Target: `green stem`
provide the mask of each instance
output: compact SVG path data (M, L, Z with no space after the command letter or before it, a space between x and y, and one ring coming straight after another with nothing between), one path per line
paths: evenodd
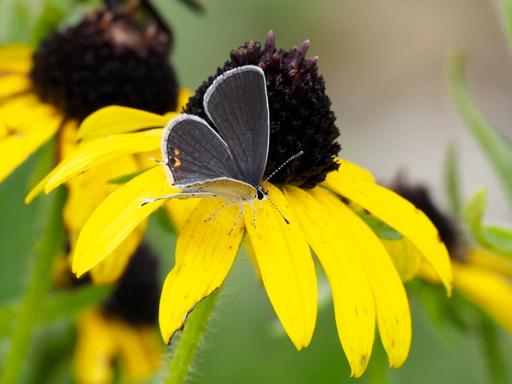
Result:
M209 319L220 291L220 287L196 306L192 313L188 317L184 330L181 335L169 365L167 376L165 379L165 384L181 384L185 383L194 361L196 355L201 344L201 341L208 324Z
M501 348L499 330L497 326L489 319L481 319L480 331L482 340L484 355L490 375L490 381L495 384L502 384L509 383L509 375L507 362L507 358Z
M453 142L448 148L445 158L444 166L445 170L445 183L446 189L450 204L451 209L454 214L458 217L460 217L462 210L462 194L460 188L460 182L457 150Z
M59 255L62 248L63 233L61 219L62 204L64 199L64 191L60 190L47 199L44 203L40 217L44 217L43 237L35 251L35 261L30 273L30 280L28 284L18 312L16 326L11 333L10 347L4 360L3 371L0 377L0 384L10 384L20 382L24 362L30 350L30 346L33 339L33 331L38 319L39 310L51 285L54 260Z
M473 101L469 92L465 76L464 63L464 58L462 54L458 53L451 56L450 64L450 87L457 108L465 121L467 126L480 145L494 167L502 182L511 204L512 204L512 146L507 139L492 126L486 119Z
M503 14L504 21L505 25L506 35L511 46L512 48L512 0L498 0L499 5Z

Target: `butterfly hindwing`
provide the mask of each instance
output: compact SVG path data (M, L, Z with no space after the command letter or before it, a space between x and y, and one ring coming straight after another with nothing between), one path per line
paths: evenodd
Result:
M239 171L240 180L256 187L260 182L266 167L269 141L269 111L265 76L260 67L249 65L230 70L219 76L206 92L204 99L204 107L208 116L226 143Z
M164 139L162 145L162 152L171 175L173 184L180 187L203 182L219 178L240 179L241 175L227 145L221 137L209 126L207 122L196 116L183 114L170 121L164 133Z

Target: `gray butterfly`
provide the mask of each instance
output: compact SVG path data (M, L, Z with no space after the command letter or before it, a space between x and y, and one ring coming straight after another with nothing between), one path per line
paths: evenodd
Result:
M195 115L182 114L171 120L164 131L161 151L171 184L181 189L181 193L144 200L148 202L164 198L182 198L208 196L215 196L223 198L230 204L249 202L256 199L261 200L268 198L268 194L260 184L266 167L268 153L270 124L269 119L269 110L265 76L263 70L257 66L249 65L230 70L217 77L205 93L203 104L207 115L217 129L216 131L203 119ZM273 173L268 179L290 161L303 154L300 152L288 160Z

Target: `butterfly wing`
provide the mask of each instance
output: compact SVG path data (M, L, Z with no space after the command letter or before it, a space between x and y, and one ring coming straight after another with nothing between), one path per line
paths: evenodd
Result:
M241 180L253 186L257 186L260 182L266 167L269 141L269 111L265 76L263 71L257 66L248 65L230 70L219 76L208 89L204 98L204 107L207 114L228 146L239 171Z
M210 127L206 121L196 116L183 114L171 120L165 129L162 144L162 155L166 161L172 184L180 188L199 183L200 184L213 179L239 179L240 175L234 159L225 141Z

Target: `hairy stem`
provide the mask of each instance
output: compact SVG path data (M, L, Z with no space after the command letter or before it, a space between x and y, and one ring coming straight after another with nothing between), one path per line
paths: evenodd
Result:
M3 364L3 371L0 377L0 384L6 384L19 383L23 368L23 364L30 351L31 342L33 338L34 328L38 321L38 316L45 297L51 285L54 260L60 253L62 249L63 237L61 214L64 197L64 191L60 190L47 199L44 203L40 217L44 217L42 238L35 250L35 259L30 274L30 278L18 312L16 324L11 333L10 346Z
M195 357L201 344L201 341L208 324L209 319L216 301L219 295L220 289L218 289L198 304L188 318L186 322L184 330L181 335L169 365L167 376L165 380L165 384L181 384L185 383L193 365Z

